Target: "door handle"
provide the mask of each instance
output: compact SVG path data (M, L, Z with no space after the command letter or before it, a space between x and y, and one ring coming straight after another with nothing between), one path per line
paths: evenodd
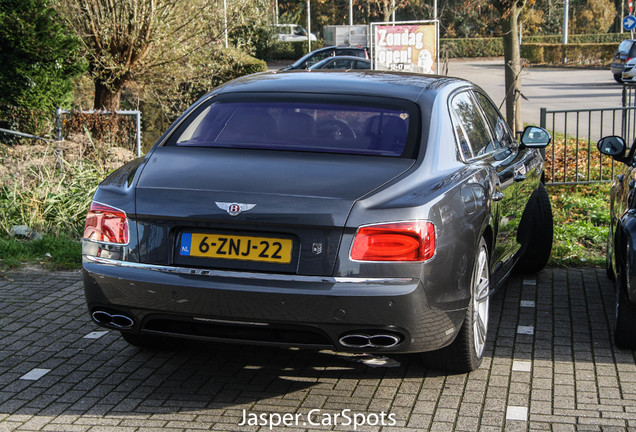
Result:
M526 180L526 176L523 174L518 174L514 176L513 179L516 182L521 182L525 180Z

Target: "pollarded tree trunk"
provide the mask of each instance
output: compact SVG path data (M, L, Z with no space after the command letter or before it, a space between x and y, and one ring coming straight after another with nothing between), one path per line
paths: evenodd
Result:
M114 85L106 85L102 80L95 79L94 82L95 87L94 100L94 110L102 110L114 112L120 108L121 95L124 83L125 82L117 83Z
M523 129L521 98L521 60L519 42L519 38L518 19L521 9L514 0L506 14L502 19L503 38L505 65L506 110L506 118L509 125L515 133Z

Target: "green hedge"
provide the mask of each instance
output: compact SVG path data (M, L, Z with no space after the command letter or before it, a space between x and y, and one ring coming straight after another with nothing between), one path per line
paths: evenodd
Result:
M630 33L611 33L604 34L571 35L568 39L569 44L562 46L562 35L536 36L522 38L521 57L528 59L531 64L552 64L608 66L617 47L621 41L630 37ZM502 38L440 38L440 56L454 58L493 57L504 55Z
M626 39L630 38L630 33L609 33L605 34L588 34L568 35L568 43L578 44L599 43L613 43L617 44ZM524 36L522 40L522 44L527 43L558 44L562 43L562 35L547 35L543 36Z
M549 43L524 43L521 47L521 57L525 58L532 64L575 65L609 66L617 47L617 43L570 43L566 45L559 43L547 44Z
M562 35L526 36L522 38L522 57L529 59L531 63L542 64L563 64L562 58L566 59L565 64L605 65L609 64L618 44L623 40L630 37L630 33L610 33L606 34L594 34L570 35L568 39L569 44L562 49ZM440 38L440 56L454 58L495 57L504 56L503 43L501 36L492 38ZM265 58L275 60L294 60L298 59L307 53L307 42L290 42L274 41L267 46L258 54L258 58ZM323 47L323 41L312 42L312 50Z
M231 48L215 49L210 52L209 59L211 63L215 65L216 72L212 79L212 86L217 86L223 83L242 76L258 72L267 71L267 66L265 61L253 57L238 49Z
M440 57L460 58L470 57L495 57L504 55L502 38L440 38Z

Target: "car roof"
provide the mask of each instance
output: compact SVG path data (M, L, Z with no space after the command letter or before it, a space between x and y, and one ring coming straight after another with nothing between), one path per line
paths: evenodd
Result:
M423 93L427 94L427 99L433 100L442 90L451 91L456 88L473 84L461 79L442 76L385 71L335 70L331 71L315 70L313 71L299 71L267 72L250 75L234 80L214 90L211 94L245 93L262 92L281 92L327 94L372 96L403 99L417 101Z
M337 55L339 56L334 56L323 59L309 67L308 69L315 69L320 66L339 60L349 60L356 61L365 62L370 64L370 59L354 56L347 56Z
M337 56L329 57L320 61L321 62L331 61L338 60L350 60L363 61L370 62L370 60L365 58L354 56L343 55L339 55Z

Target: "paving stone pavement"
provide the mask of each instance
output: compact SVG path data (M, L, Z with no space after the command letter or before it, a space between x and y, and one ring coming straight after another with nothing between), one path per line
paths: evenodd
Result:
M406 431L617 431L636 430L636 352L616 349L611 342L611 329L614 318L614 292L602 269L547 269L537 275L511 278L505 287L492 298L486 358L481 368L469 374L449 375L422 367L416 356L391 355L400 367L372 367L360 361L362 357L323 351L319 352L190 342L179 351L148 351L129 346L116 332L104 330L91 322L86 311L79 272L24 271L0 274L0 431L79 431L104 432L179 431L311 431L315 430Z

